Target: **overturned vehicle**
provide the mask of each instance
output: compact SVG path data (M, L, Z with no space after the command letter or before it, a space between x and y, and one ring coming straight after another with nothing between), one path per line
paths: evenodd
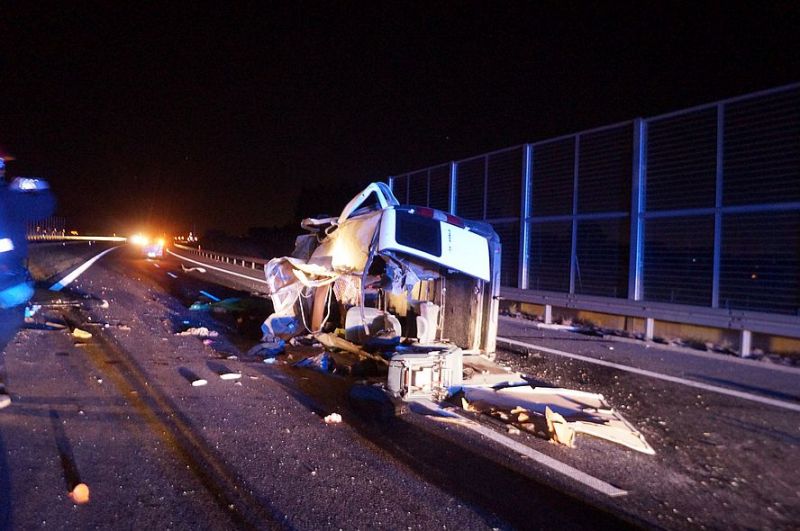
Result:
M431 397L461 383L463 353L494 355L496 342L501 248L499 238L490 225L464 219L430 208L400 205L388 185L379 182L370 184L347 204L338 218L304 219L301 226L309 233L298 237L292 256L272 259L265 268L268 291L276 310L262 325L266 341L311 333L321 343L377 359L388 364L388 388L394 395L408 400L417 397Z

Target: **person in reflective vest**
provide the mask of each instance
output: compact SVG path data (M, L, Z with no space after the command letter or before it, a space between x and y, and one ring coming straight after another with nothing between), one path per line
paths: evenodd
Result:
M18 178L9 183L5 182L5 157L0 152L0 410L12 403L5 386L5 348L23 323L25 305L33 294L33 283L26 267L27 250L26 229L28 223L49 217L54 209L54 199L46 182L38 179Z

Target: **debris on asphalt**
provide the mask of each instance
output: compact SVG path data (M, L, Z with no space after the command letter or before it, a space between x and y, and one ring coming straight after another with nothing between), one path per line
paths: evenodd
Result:
M191 370L185 367L179 367L178 371L186 380L190 382L193 387L205 386L208 383L206 379L201 378L201 377Z
M242 377L241 373L233 372L223 372L225 373L220 373L219 375L222 380L237 380L241 378Z
M116 327L121 331L129 331L132 329L128 326L123 324L120 324Z
M379 361L384 364L389 364L386 360L380 356L369 353L365 351L353 343L334 334L330 333L320 333L313 335L317 340L325 346L342 350L355 354L361 359L372 359L376 361Z
M48 327L51 329L61 330L66 328L68 327L64 324L52 321L46 321L44 325Z
M103 309L105 309L109 308L109 303L107 300L103 299L99 307Z
M184 272L191 272L196 271L200 273L206 273L206 269L202 267L187 267L181 263L181 267Z
M198 292L214 302L219 302L221 299L204 290L201 290Z
M84 483L78 483L68 495L68 496L75 504L80 505L87 504L90 500L90 494L89 487Z
M209 345L213 344L215 342L212 340L207 338L203 340L203 344L208 346Z
M247 356L261 356L269 358L274 358L285 351L286 342L282 339L274 337L273 338L265 340L257 344L247 352Z
M551 438L557 442L573 447L575 443L575 435L580 433L600 438L652 456L656 452L647 442L642 434L606 402L605 398L600 394L564 388L534 387L527 382L523 381L515 384L499 385L493 387L464 385L461 389L463 393L462 404L465 410L485 413L500 417L497 413L502 412L510 416L507 420L519 426L529 423L531 416L545 417Z
M323 418L326 424L337 424L342 422L342 418L340 414L336 413L332 413Z
M218 332L210 330L205 327L192 327L184 331L176 333L175 335L184 336L194 336L203 338L210 337L217 337L219 336Z
M33 304L26 306L24 316L26 322L31 322L33 318L42 307L40 304Z
M91 333L86 331L79 328L74 328L73 332L72 333L73 337L75 337L79 339L88 339L92 337Z
M273 357L268 357L263 360L263 362L266 364L274 364L277 362L277 358Z
M293 364L295 367L310 368L323 372L332 372L335 370L336 366L334 359L327 351L312 357L307 357Z
M553 441L571 448L575 448L575 431L564 418L562 415L553 412L550 407L546 407L545 414L547 423L548 431Z

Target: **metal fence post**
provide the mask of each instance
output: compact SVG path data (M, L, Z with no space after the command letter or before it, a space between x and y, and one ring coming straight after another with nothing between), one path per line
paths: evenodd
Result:
M456 207L457 181L457 162L451 162L450 173L450 194L449 201L450 211L453 215L457 215Z
M723 104L717 104L717 127L716 150L716 179L714 225L713 259L712 272L712 295L711 308L719 308L719 288L721 256L722 209L723 177L724 151L724 109Z
M531 179L532 175L533 147L531 144L525 144L523 151L523 169L521 189L522 193L520 212L520 232L518 270L518 285L520 289L528 289L529 233L529 227L528 218L530 214L530 193L532 185Z
M643 254L643 236L644 222L642 214L644 210L646 163L646 122L641 119L635 119L633 125L633 161L630 220L629 267L628 299L635 300L641 300L643 296L642 282Z
M578 198L579 158L580 142L580 135L575 135L574 154L573 192L572 217L571 251L570 258L569 283L569 294L575 294L575 282L576 270L578 266L577 259L577 243L578 221L577 222Z

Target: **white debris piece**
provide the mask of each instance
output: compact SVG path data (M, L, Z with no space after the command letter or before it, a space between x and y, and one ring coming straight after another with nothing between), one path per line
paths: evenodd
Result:
M223 380L236 380L241 378L242 377L241 373L230 372L220 373L220 378Z
M203 379L196 379L191 382L192 386L195 387L204 386L208 384L207 380Z
M337 424L342 422L342 418L340 414L336 413L331 413L331 414L323 418L326 424Z
M646 441L643 435L607 403L603 395L570 389L542 387L533 387L527 384L502 387L468 386L461 387L471 410L483 411L504 410L519 413L523 411L536 413L546 416L551 437L557 442L573 447L575 434L582 433L610 441L652 456L656 452Z
M175 335L184 336L209 337L218 337L218 332L212 331L205 327L193 327L178 333Z
M92 337L91 333L81 329L77 328L75 328L72 333L73 337L80 339L88 339Z

